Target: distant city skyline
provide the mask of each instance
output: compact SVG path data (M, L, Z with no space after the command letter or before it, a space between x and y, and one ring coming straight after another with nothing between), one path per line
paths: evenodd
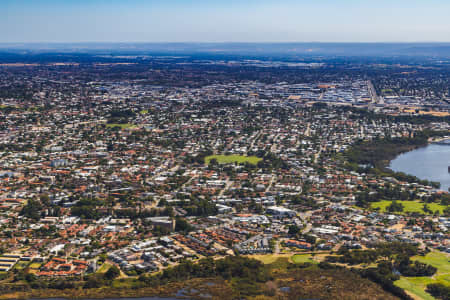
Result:
M450 1L438 0L390 0L369 1L365 0L319 0L315 1L293 0L230 0L226 1L206 0L123 0L0 0L0 43L40 43L107 42L317 42L450 42L450 20L447 15L450 10Z

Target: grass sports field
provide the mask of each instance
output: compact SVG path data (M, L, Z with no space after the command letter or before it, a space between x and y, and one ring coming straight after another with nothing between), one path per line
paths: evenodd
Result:
M110 123L105 125L109 128L120 127L121 129L134 128L137 126L129 123L122 124L114 123Z
M262 158L259 158L255 156L251 156L233 155L213 155L205 157L205 164L209 164L212 159L216 159L219 164L236 163L243 163L248 162L248 163L256 165L258 162L262 160Z
M416 260L421 262L426 263L435 267L438 269L435 275L431 277L401 277L401 279L395 282L396 285L421 298L426 300L430 299L434 299L432 296L425 292L427 284L434 283L441 283L450 286L450 256L444 253L435 251L428 253L425 257L420 256L416 256L411 259Z
M404 213L409 212L416 212L424 214L426 213L422 210L424 204L423 202L415 201L400 201L400 200L396 203L401 203L404 207L403 211ZM380 212L385 212L387 207L388 206L393 202L389 200L385 200L378 202L374 202L370 205L372 209L380 208ZM428 203L428 207L433 213L437 210L442 214L442 213L445 208L446 207L437 203Z
M265 264L270 264L275 262L280 258L289 258L289 255L277 254L263 254L259 255L248 255L249 258L252 258L260 261Z
M318 262L314 260L310 254L296 254L292 256L291 259L294 263L305 263L307 262L312 263L316 263Z

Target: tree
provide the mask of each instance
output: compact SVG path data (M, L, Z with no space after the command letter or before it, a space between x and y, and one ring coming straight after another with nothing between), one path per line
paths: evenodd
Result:
M427 287L426 291L436 298L441 299L447 300L450 299L450 287L445 285L441 283L434 283L432 284L428 284Z
M288 230L288 234L293 235L295 235L299 233L300 232L300 228L298 226L294 225L290 225Z
M188 232L192 230L193 228L186 220L186 219L179 217L177 217L176 220L175 231L182 232Z
M404 208L403 204L398 202L395 200L387 207L387 211L392 212L402 212Z
M100 274L93 274L88 277L84 285L84 288L99 288L105 284L104 281L104 280Z
M315 244L316 240L316 237L311 235L305 234L304 237L305 241L311 244Z
M50 204L50 199L48 195L46 194L42 194L40 197L41 204L42 202L44 205L49 206Z
M28 202L23 208L20 213L21 215L25 216L34 220L39 220L40 218L40 211L42 210L42 206L40 202L35 200L29 200Z
M426 213L432 213L432 212L429 207L428 204L425 203L422 208L422 210Z
M105 274L105 278L109 280L113 280L114 279L120 275L120 271L118 267L114 265L112 266L111 266Z

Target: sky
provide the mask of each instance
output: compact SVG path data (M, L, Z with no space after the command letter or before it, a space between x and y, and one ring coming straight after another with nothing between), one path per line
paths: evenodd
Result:
M56 43L69 42L450 42L450 0L15 0L0 0L0 43L35 42Z

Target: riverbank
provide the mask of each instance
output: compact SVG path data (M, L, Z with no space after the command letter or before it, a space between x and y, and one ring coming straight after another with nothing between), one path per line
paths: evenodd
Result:
M194 296L201 294L223 296L229 293L227 289L221 291L221 281L211 277L211 279L194 279L183 282L174 282L155 287L142 287L136 288L130 281L122 281L122 287L116 288L109 286L98 288L88 288L65 289L60 290L54 289L32 289L28 291L8 293L0 295L0 299L91 299L118 299L157 300L174 300L180 297ZM184 291L189 291L189 293L181 293Z
M389 168L396 172L401 172L413 175L423 180L425 179L434 182L440 182L440 190L447 191L450 187L450 175L448 171L448 166L450 166L450 144L445 145L432 143L426 146L416 149L400 155L390 162Z
M420 132L414 137L388 138L372 140L373 141L361 141L354 144L350 149L346 151L345 155L348 161L347 168L354 171L375 173L380 176L395 178L400 181L404 181L412 183L415 182L425 185L431 186L435 188L439 188L440 182L432 182L428 180L421 179L416 176L403 172L397 172L389 168L391 162L402 154L421 148L425 147L429 145L430 138L444 136L448 134L447 132Z
M431 138L429 140L429 144L441 144L441 143L446 145L450 145L450 136L443 136L445 137Z
M110 299L137 298L141 300L166 300L175 298L190 299L219 299L223 300L242 299L296 299L300 298L311 299L340 299L344 298L367 299L373 299L377 297L385 299L397 299L391 292L384 289L382 285L376 283L345 267L331 267L326 264L322 266L316 263L293 262L289 261L289 257L281 257L268 264L263 264L255 260L246 258L230 272L226 271L220 276L199 278L184 280L178 278L182 273L180 268L175 268L172 274L174 282L150 287L132 288L133 284L140 281L136 278L122 281L124 288L114 288L110 286L99 288L87 289L83 288L59 290L47 289L38 289L1 295L0 299L44 299L48 300L61 299ZM196 271L201 275L207 269L201 268Z

